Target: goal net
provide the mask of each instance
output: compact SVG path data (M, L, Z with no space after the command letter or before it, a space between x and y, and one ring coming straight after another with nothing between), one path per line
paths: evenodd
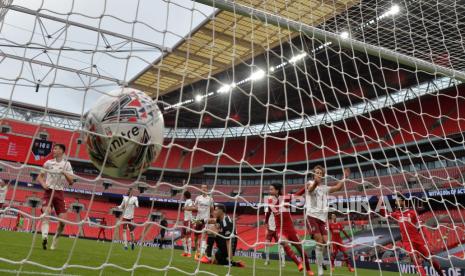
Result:
M465 26L465 9L459 1L446 0L362 1L357 0L311 1L284 0L264 1L195 0L117 1L0 1L0 179L0 274L82 275L135 274L200 275L308 275L307 258L313 273L356 275L420 273L424 275L465 275L464 145L465 111L465 47L461 33ZM86 127L86 118L100 97L112 97L108 92L126 88L140 90L155 101L164 116L164 142L154 146L161 149L146 170L137 171L132 178L111 177L92 165L88 138L144 144L131 138L136 132L107 131L102 134ZM43 175L54 172L43 164L53 158L55 144L65 145L65 160L70 162L74 174L69 178L63 173L65 210L61 213L53 198L47 201ZM122 200L130 188L138 200L132 221L125 219L130 200ZM202 208L211 213L204 226L200 222ZM109 145L101 162L110 167ZM58 245L51 239L65 225ZM195 203L186 210L186 190ZM48 229L49 243L43 245L44 229ZM229 244L232 254L225 253L223 241ZM116 113L122 117L123 103L119 103ZM142 150L139 161L147 158L148 150ZM209 195L214 203L210 211L206 199ZM324 175L319 182L317 164ZM274 194L281 183L283 194ZM53 207L51 212L41 212L46 207Z

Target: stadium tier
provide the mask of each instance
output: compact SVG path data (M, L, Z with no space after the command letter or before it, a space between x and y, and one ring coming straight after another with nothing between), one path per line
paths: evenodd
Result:
M418 144L440 138L450 137L455 134L460 134L465 127L465 120L459 116L463 111L464 104L457 104L455 98L463 101L465 94L465 86L460 86L459 89L433 97L425 97L418 101L413 101L401 106L396 106L392 109L386 109L370 114L369 118L362 116L340 123L334 123L308 129L304 132L298 131L267 138L251 137L247 139L225 139L217 140L213 139L193 141L179 140L166 140L161 153L156 162L152 163L152 168L181 170L200 169L206 165L233 166L259 166L263 164L276 164L300 162L307 160L317 160L341 154L355 154L377 149L389 148L414 142ZM88 155L82 133L60 129L45 125L40 125L7 119L0 119L0 126L8 126L10 130L2 135L9 136L13 135L26 138L39 138L39 134L46 135L46 140L67 145L69 149L68 155L71 160L78 160L89 161ZM1 158L18 162L24 162L32 140L24 140L22 145L18 144L17 148L18 154L14 157L3 153ZM6 143L4 149L9 148Z
M419 171L414 174L408 172L395 174L387 176L373 177L369 177L362 179L353 179L347 183L344 190L334 194L335 196L346 197L362 195L363 196L377 195L381 191L387 195L391 194L395 191L412 192L422 192L425 186L429 186L436 189L448 189L462 187L462 181L463 170L456 167ZM106 178L102 180L95 181L97 175L87 174L77 174L80 178L74 183L73 189L97 193L108 193L123 194L127 191L127 187L131 186L134 182L129 180ZM268 193L267 189L260 186L246 186L240 189L240 190L230 185L215 185L213 193L217 202L235 202L231 197L239 193L238 202L260 202L262 195ZM5 166L2 172L0 172L0 177L9 181L18 181L31 184L37 184L36 180L31 175L31 173L39 173L39 169L27 167L23 169L19 168L14 168L15 163L7 163L13 167ZM172 187L179 187L183 185L182 183L156 183L152 181L146 181L147 184L154 187L148 194L160 198L172 198L171 191ZM299 184L289 184L287 188L290 193L294 192L301 188L303 183ZM115 184L106 189L102 182L110 182ZM195 196L200 194L198 190L193 190L192 193ZM406 184L410 181L416 183L412 185ZM363 191L359 190L362 184L364 188ZM329 182L330 186L335 182Z

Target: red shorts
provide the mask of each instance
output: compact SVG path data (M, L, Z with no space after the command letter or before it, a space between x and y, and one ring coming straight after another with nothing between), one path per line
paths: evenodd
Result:
M276 231L268 230L267 228L266 236L265 240L270 242L274 239L275 242L278 242L279 238L277 233Z
M48 207L49 203L51 208L53 207L57 216L63 213L66 213L66 208L64 198L64 192L60 190L53 190L49 189L44 192L42 204L42 213L44 207ZM51 200L52 194L53 192L53 197Z
M194 229L197 231L193 234L198 235L202 234L200 233L202 232L196 232L198 231L202 231L205 227L205 222L203 221L197 221L195 224Z
M188 221L183 221L183 225L184 227L182 229L182 235L185 236L190 235L192 231L191 225L191 221L190 220Z
M343 245L342 246L343 242L341 241L332 241L331 244L332 253L334 254L340 251L341 252L345 252L347 248Z
M276 231L278 237L283 237L282 241L284 242L288 241L293 242L300 242L300 240L294 228L283 228L281 232Z
M309 230L309 234L313 235L317 234L321 234L323 236L327 236L328 234L327 226L326 222L316 218L308 216L307 219L307 226Z
M124 225L123 223L123 228L126 227L128 228L130 232L134 231L135 227L135 225L127 223L125 223ZM125 222L133 222L133 219L129 219L123 218L122 221Z

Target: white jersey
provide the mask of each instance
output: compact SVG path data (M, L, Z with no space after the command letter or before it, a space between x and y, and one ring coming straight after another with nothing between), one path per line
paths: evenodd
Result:
M73 171L70 163L63 158L59 163L55 158L50 160L46 161L41 172L46 174L46 185L49 189L56 190L64 190L65 184L67 181L63 173L62 172L72 175Z
M274 214L271 214L268 219L268 230L272 231L276 231L276 227L275 218Z
M196 197L195 201L195 205L197 208L197 215L196 219L198 220L202 220L204 221L210 218L210 211L212 206L213 208L214 204L213 200L209 195L203 196L204 195L200 195Z
M132 196L130 197L126 195L124 197L123 195L123 200L121 204L118 208L123 209L123 218L126 219L131 220L135 217L134 216L135 207L139 207L138 199L136 196Z
M0 187L0 204L4 203L5 202L8 186L9 185L4 185L6 186Z
M194 218L193 217L192 211L184 210L184 221L190 221ZM184 207L193 207L194 205L194 201L193 203L192 199L187 199L184 204Z
M276 231L276 225L275 218L273 213L271 213L268 219L268 230L272 231ZM265 208L265 213L271 212L270 208L267 205ZM269 200L265 201L268 202L269 202Z
M329 208L328 201L328 196L330 187L326 185L321 185L321 184L316 187L314 191L310 193L307 190L306 194L305 207L306 215L312 217L316 218L324 222L326 222L328 218L328 212ZM313 184L313 180L308 183Z

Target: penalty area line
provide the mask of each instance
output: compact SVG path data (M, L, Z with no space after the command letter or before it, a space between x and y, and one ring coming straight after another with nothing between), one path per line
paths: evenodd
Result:
M0 269L0 272L2 272L10 274L16 274L20 273L22 275L45 275L52 276L50 275L56 276L54 275L71 276L78 276L80 275L70 274L52 273L44 272L26 271L13 270L9 269Z

